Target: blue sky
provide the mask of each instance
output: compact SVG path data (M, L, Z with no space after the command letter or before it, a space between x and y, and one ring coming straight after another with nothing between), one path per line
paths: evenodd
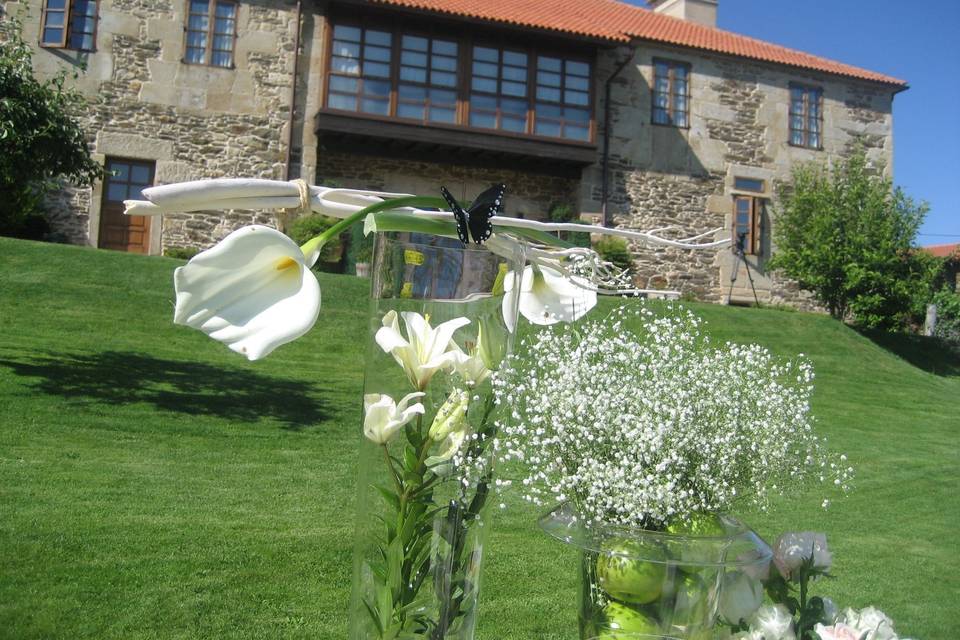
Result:
M931 208L918 240L923 245L960 242L960 0L927 0L923 2L909 2L902 0L719 0L718 24L721 28L905 79L911 88L897 95L894 101L894 181L915 199L927 201ZM634 4L645 6L643 0L633 0Z

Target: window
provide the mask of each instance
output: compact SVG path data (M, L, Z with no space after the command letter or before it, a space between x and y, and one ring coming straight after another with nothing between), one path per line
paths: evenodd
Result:
M689 126L689 65L679 62L660 60L654 60L654 80L652 114L652 123L663 125L671 125L685 128Z
M789 115L790 141L791 145L815 149L822 149L822 109L823 97L821 88L790 84L790 106Z
M760 255L762 251L762 243L763 219L765 211L766 199L746 196L734 196L733 240L735 249L741 248L745 254Z
M102 248L139 253L149 253L149 243L150 219L144 216L128 216L124 214L124 199L142 199L142 190L152 185L154 180L155 163L150 161L114 158L107 158L105 170L98 239L98 247Z
M412 35L403 35L401 39L397 116L429 122L456 123L457 96L456 91L458 83L457 64L458 43L451 41Z
M95 51L95 46L97 19L97 0L46 0L43 8L41 38L40 46L54 48L63 48L80 51Z
M470 126L497 129L520 133L527 132L528 90L528 55L523 52L479 46L474 46L473 53L470 104Z
M505 47L382 27L344 23L334 25L329 58L326 106L333 109L419 121L426 124L456 125L588 142L592 140L591 66L589 62L556 55L540 55L534 49Z
M590 66L584 62L553 57L539 56L537 60L536 89L536 119L535 134L587 141L590 139Z
M765 181L761 179L757 179L740 177L734 177L734 189L742 191L750 191L760 193L765 193Z
M184 62L191 64L203 64L228 68L233 66L234 43L236 36L236 24L237 4L231 1L217 0L188 0L188 15L187 20L185 53Z
M331 57L328 106L339 109L389 116L390 110L392 44L392 34L385 31L342 25L337 25L334 30L333 48Z

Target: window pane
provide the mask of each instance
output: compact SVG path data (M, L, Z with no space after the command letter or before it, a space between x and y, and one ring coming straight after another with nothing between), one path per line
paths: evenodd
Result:
M498 68L496 64L493 64L481 62L473 62L473 71L474 75L496 78L498 74Z
M365 80L363 84L363 91L365 95L382 96L384 97L389 95L391 86L388 81L383 81Z
M561 76L559 73L555 73L542 71L538 71L537 76L537 83L543 85L553 87L561 87Z
M470 115L470 124L473 126L487 128L494 128L496 125L495 115L489 113L472 111Z
M365 60L363 67L364 75L377 77L388 78L390 74L390 68L389 64L377 62L366 62Z
M371 60L381 62L389 62L391 58L391 49L384 47L367 45L364 50L364 60ZM421 54L412 54L416 56Z
M340 94L331 93L328 99L328 105L330 108L354 111L357 109L356 100L355 96L347 96Z
M764 180L736 177L734 187L740 190L745 190L763 193L764 191Z
M46 6L48 10L60 10L65 9L66 5L66 0L48 0L47 4Z
M336 25L334 28L334 38L338 40L348 40L358 42L361 40L361 30L356 27L341 25Z
M209 11L209 2L202 0L191 0L190 9L190 13L196 13L207 14Z
M809 133L809 146L812 148L820 148L820 137L818 133Z
M526 67L527 59L527 55L523 53L511 51L503 51L503 64L515 65L516 66Z
M677 126L682 127L688 126L688 118L686 112L678 111L674 113L674 122Z
M215 20L215 33L222 34L233 35L234 31L235 21L233 20L219 18Z
M94 48L94 44L93 35L88 33L89 34L76 34L71 36L70 47L76 49L84 51L92 51Z
M484 47L474 47L474 54L473 56L475 60L491 62L497 63L499 61L498 50Z
M227 67L232 66L232 56L230 52L214 51L212 58L212 64L216 66Z
M403 103L398 103L397 108L397 115L400 117L420 120L424 120L424 105L420 105Z
M337 56L353 58L359 58L360 54L360 44L341 41L334 41L333 48L333 55Z
M391 44L391 34L388 32L369 30L369 29L365 31L364 41L369 45L379 45L389 47Z
M198 32L190 31L187 35L187 43L188 47L206 48L206 32Z
M209 26L209 18L205 15L191 15L189 19L189 29L194 30L198 30L207 31Z
M545 87L537 87L537 98L541 100L553 101L554 102L559 102L561 98L561 91L557 89Z
M587 105L589 101L589 95L585 92L567 90L564 93L564 101L569 104L582 105Z
M64 19L65 15L64 12L48 12L46 15L46 27L60 27L64 26Z
M502 69L502 78L508 80L526 82L527 76L527 72L526 68L511 66L504 66Z
M413 51L403 51L401 54L401 63L407 65L419 67L426 67L427 62L427 58L426 54Z
M654 123L661 124L669 124L669 118L667 113L665 109L659 108L654 108L653 115L653 119Z
M331 62L331 70L335 72L356 75L360 73L360 66L358 60L333 56Z
M566 81L566 88L584 91L589 91L589 79L573 76L567 76Z
M435 104L446 104L451 105L456 103L456 92L436 89L431 89L429 93L431 102Z
M431 82L436 85L452 87L456 87L456 74L447 72L439 72L435 71L431 73Z
M525 114L527 110L527 101L506 99L502 99L500 105L502 111L505 112L517 114Z
M344 77L342 76L330 75L330 90L335 91L339 91L347 93L353 93L357 92L359 83L356 78Z
M402 38L402 48L412 50L426 52L428 48L428 42L427 38L416 36L404 35Z
M564 129L564 133L563 137L571 139L587 141L589 140L589 127L568 124Z
M566 107L568 108L564 108L564 116L567 120L572 122L589 123L590 119L590 114L589 110L572 108Z
M203 63L204 59L205 50L201 48L188 48L186 52L185 60L189 63L199 64Z
M474 94L471 99L471 106L475 108L493 110L497 108L497 100L495 97L483 95Z
M405 100L422 102L426 100L427 92L425 88L417 86L401 84L399 87L399 95L400 99Z
M589 64L583 62L567 60L565 64L566 73L578 76L587 77L589 76L590 70Z
M803 135L801 131L795 130L791 130L791 144L799 146L803 145Z
M233 3L217 3L215 14L217 18L229 18L231 19L235 17L236 9L236 5Z
M546 71L559 72L561 71L561 61L560 59L542 56L539 56L537 61L538 69Z
M400 78L405 81L426 83L427 73L425 69L419 68L402 66L400 70Z
M457 67L456 58L452 57L433 55L431 59L431 65L434 69L446 71L456 71Z
M524 118L511 115L503 115L501 118L501 124L500 128L507 131L523 133L526 129L526 119Z
M791 117L791 129L796 130L803 130L803 116L798 114Z
M96 16L96 2L89 0L74 0L72 8L72 15L92 16Z
M63 28L48 28L50 27L44 29L43 34L43 43L48 44L59 44L63 37Z
M556 118L558 119L562 117L562 108L557 105L542 104L538 103L536 106L536 114L538 118L541 117Z
M496 80L478 77L474 77L472 83L472 88L477 91L483 91L492 93L496 93L497 89L497 84Z
M116 182L129 182L129 171L130 167L127 163L110 162L106 172L111 174L108 180Z
M232 48L233 36L215 36L213 44L213 49L221 51L230 51Z
M455 109L431 107L429 116L429 120L434 122L449 123L455 123L455 118L456 114Z
M504 81L501 85L501 91L504 95L517 96L521 97L526 95L526 86L524 83L510 82Z
M108 185L107 195L107 199L111 201L121 201L127 198L127 185L123 183L118 184L116 183L112 183Z
M536 122L535 132L536 134L545 136L558 137L561 135L561 125L557 122L543 120Z
M387 115L389 110L389 102L385 100L379 100L364 98L361 102L361 109L363 112L381 115Z
M131 176L130 180L131 182L141 186L145 186L150 184L150 178L149 176L150 172L148 167L141 165L132 165L131 170Z
M456 42L440 40L433 40L433 53L446 55L455 57L457 54L457 44Z

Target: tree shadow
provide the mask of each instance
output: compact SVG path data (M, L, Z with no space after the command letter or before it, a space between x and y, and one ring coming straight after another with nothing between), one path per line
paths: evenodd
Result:
M933 374L945 377L960 377L960 348L954 346L942 339L912 334L889 332L874 330L861 330L860 333L880 347L890 352L916 367Z
M118 405L137 402L148 403L161 410L196 416L211 416L239 422L254 422L264 417L274 418L288 429L297 430L316 425L329 416L316 398L317 388L312 383L278 378L253 372L193 362L162 359L132 352L107 352L92 354L49 353L14 359L0 359L0 365L9 368L15 375L38 379L31 383L35 391L53 396Z

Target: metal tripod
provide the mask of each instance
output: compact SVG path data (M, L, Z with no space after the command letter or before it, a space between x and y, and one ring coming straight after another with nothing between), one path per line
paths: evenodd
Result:
M760 305L751 272L749 263L746 259L744 249L746 235L745 231L737 234L737 240L733 249L734 255L736 256L731 274L730 285L728 293L728 302L732 297L733 286L737 279L741 262L745 268L756 305L759 309Z

